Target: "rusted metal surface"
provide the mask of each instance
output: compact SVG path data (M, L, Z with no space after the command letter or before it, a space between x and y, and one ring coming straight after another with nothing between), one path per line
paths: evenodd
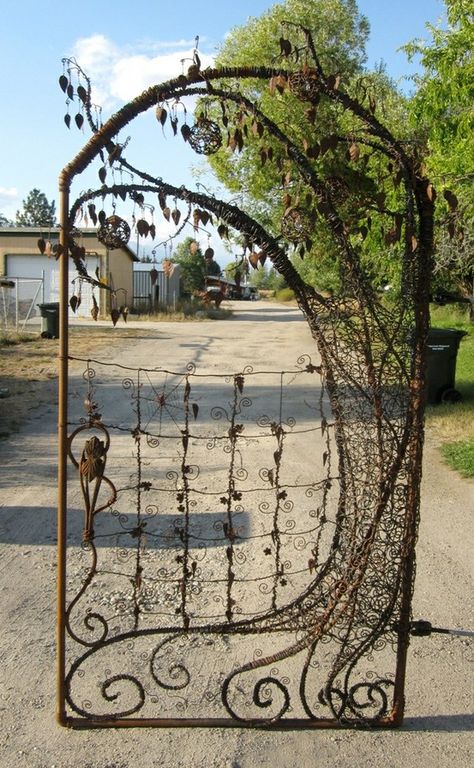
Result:
M289 70L247 67L200 71L197 63L188 73L144 92L101 125L93 119L89 80L79 93L93 137L62 173L62 268L58 624L58 718L61 723L80 726L154 725L393 726L402 722L419 508L425 391L424 374L432 245L434 193L417 160L376 118L374 103L366 107L345 92L337 78L324 74L308 33L304 34L314 66ZM164 216L172 216L166 198L174 199L173 219L180 233L178 201L188 206L185 219L199 226L213 214L222 233L231 228L240 233L254 261L269 259L291 287L314 337L318 364L301 358L292 370L255 371L250 368L212 377L191 367L181 371L111 368L102 361L84 363L86 415L67 411L67 265L69 252L83 280L95 281L84 271L75 222L84 208L103 225L105 210L96 213L94 199L126 198L143 207L146 194L157 195ZM185 96L199 97L220 105L228 125L238 107L238 124L229 129L229 149L243 151L243 118L282 151L280 162L298 177L299 200L310 199L307 211L285 202L281 232L271 232L231 202L170 184L128 163L116 136L137 116L153 106L163 126L169 107L175 136L179 125L172 105ZM393 211L385 205L386 192L373 198L387 247L398 243L399 297L392 305L383 300L364 265L357 239L365 237L372 221L353 230L350 189L336 176L321 177L314 146L300 147L245 94L227 83L270 79L270 90L306 101L312 109L323 99L334 111L344 110L358 126L347 135L320 136L317 152L330 152L343 144L353 162L364 152L380 155L395 189ZM328 297L303 280L290 257L296 242L300 257L311 250L311 217L320 217L334 242L341 289ZM134 183L107 185L105 164L98 171L103 185L68 203L70 184L105 149L113 166L134 176ZM82 525L67 507L67 461L76 469L69 493L82 511ZM112 404L100 392L112 379L119 395ZM213 151L217 129L212 122L212 133L196 151ZM262 163L275 157L269 148L261 150ZM143 219L137 233L152 229Z

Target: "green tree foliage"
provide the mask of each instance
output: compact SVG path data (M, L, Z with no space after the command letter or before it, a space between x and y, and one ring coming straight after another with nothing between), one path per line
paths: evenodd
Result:
M0 227L11 227L13 226L13 222L7 218L4 214L0 213Z
M313 170L333 184L333 192L343 219L353 228L358 248L367 254L366 263L376 254L373 263L381 267L380 282L390 281L390 258L387 254L397 238L391 225L372 226L385 209L394 210L402 204L394 193L385 200L381 187L391 171L373 151L358 144L354 118L327 100L311 105L304 97L305 83L283 81L277 75L269 85L258 82L249 82L246 92L250 102L269 116L302 153ZM334 79L336 87L344 89L370 110L378 110L386 125L397 127L397 136L406 124L405 102L383 71L369 73L364 71L365 45L369 29L368 21L359 14L355 0L288 0L274 6L259 18L253 18L243 27L232 30L217 58L217 65L236 66L250 62L259 65L273 61L275 67L291 71L307 66L309 74L315 62L306 44L305 29L310 31L321 67ZM281 144L248 108L239 103L220 112L203 99L201 106L203 116L211 113L214 119L221 119L227 132L227 152L221 151L210 158L211 165L219 179L229 190L240 194L243 208L257 215L262 224L277 234L296 208L308 222L308 232L303 254L295 248L294 264L305 280L318 288L336 290L339 286L338 258L333 239L306 192L305 179L294 172L294 164L281 154ZM341 141L339 137L349 135L354 130L354 141ZM275 52L280 48L282 55L275 61Z
M40 226L47 227L56 226L55 201L49 202L44 193L35 187L28 194L26 198L23 202L23 210L16 213L16 225L22 227L31 227Z
M431 37L429 41L416 40L405 47L409 57L420 56L423 72L416 80L417 89L410 106L413 122L421 132L426 146L425 164L438 193L436 280L443 285L456 288L464 294L473 294L474 280L474 72L473 48L474 44L474 10L470 0L445 0L446 16L444 25L426 25Z
M424 128L429 152L426 161L430 172L442 186L455 186L469 206L470 214L474 214L474 62L472 51L474 43L474 10L470 0L445 0L447 23L445 27L426 24L431 36L431 41L414 41L404 48L412 59L415 54L420 56L423 72L416 80L417 90L411 102L411 110L414 122Z
M286 287L286 282L283 276L280 274L272 267L267 268L267 264L262 267L251 271L250 276L250 285L258 289L270 290L276 292Z
M182 295L191 295L195 291L203 288L206 271L204 256L197 242L192 237L188 237L177 245L170 260L174 263L180 265L181 279L181 291Z

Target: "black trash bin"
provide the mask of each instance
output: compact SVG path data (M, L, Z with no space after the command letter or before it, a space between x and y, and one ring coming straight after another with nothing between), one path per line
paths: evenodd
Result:
M41 336L44 338L59 338L59 302L48 303L38 304L38 305L42 319L42 331Z
M463 398L455 388L455 377L457 354L460 341L467 332L454 329L430 328L428 335L426 349L426 356L427 362L426 373L427 403L433 405L441 403L458 402Z

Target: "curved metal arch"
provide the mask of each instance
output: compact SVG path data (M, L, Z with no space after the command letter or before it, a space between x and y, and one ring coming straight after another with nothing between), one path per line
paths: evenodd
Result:
M321 204L320 214L325 219L354 279L357 300L368 307L368 314L360 313L357 326L348 323L343 335L347 345L351 329L361 336L360 356L371 394L375 438L381 449L387 422L378 377L385 362L375 362L372 340L374 333L387 345L387 356L397 357L409 390L401 438L393 434L395 449L389 460L381 458L378 491L372 523L348 567L354 570L353 593L358 593L357 573L368 554L371 540L394 487L402 465L411 478L406 488L405 553L399 570L396 597L399 602L397 666L392 723L400 723L403 715L403 692L414 567L414 544L417 532L421 467L424 395L423 390L424 344L428 323L428 301L432 246L433 201L428 184L402 146L371 112L338 88L324 73L313 51L320 94L352 112L366 127L368 137L361 140L396 161L401 168L407 197L405 267L409 275L414 331L410 362L402 361L394 341L395 334L406 329L401 319L394 330L384 325L383 310L366 281L358 259L325 182L317 177L304 155L273 122L247 100L248 104L278 141L282 144ZM107 187L81 195L69 211L70 184L105 150L112 154L117 147L113 137L141 113L165 101L190 95L209 95L220 100L246 100L244 96L212 84L221 81L250 79L289 78L289 70L261 67L227 67L193 72L147 89L117 112L94 134L81 151L60 174L61 264L59 464L58 539L64 543L59 558L58 591L59 616L58 629L58 682L59 720L65 723L64 661L65 657L63 609L65 594L66 471L64 465L67 443L67 374L68 346L67 323L68 258L69 236L75 212L82 203L97 197L124 191L161 191L217 214L231 226L251 236L264 248L278 270L284 274L295 291L312 333L318 345L336 422L337 443L341 472L351 484L349 461L350 443L345 425L346 413L340 395L341 381L350 381L344 374L344 358L332 351L331 344L338 335L338 329L326 335L321 324L320 313L333 318L341 311L341 304L321 295L301 279L277 240L264 230L259 223L235 206L207 195L171 185L144 172L132 169L145 183ZM324 693L335 713L343 700L350 707L356 689L343 693L337 688L336 676L350 661L349 668L368 645L366 641L349 657L341 655L327 683ZM231 680L238 672L227 677L224 698ZM124 158L120 158L121 167L132 168ZM239 672L252 668L248 663ZM416 232L416 246L411 245ZM272 680L266 677L259 685ZM344 506L344 487L341 497Z

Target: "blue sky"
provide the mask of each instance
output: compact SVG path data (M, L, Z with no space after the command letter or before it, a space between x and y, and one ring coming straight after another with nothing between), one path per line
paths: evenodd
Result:
M33 186L42 189L50 200L57 200L57 181L60 170L80 149L89 137L87 132L81 133L75 127L68 131L64 124L64 95L58 87L58 78L62 71L61 58L74 55L98 87L97 98L103 106L105 118L153 82L160 82L181 72L179 60L191 52L196 34L200 36L199 50L204 65L211 62L211 57L232 27L244 24L248 16L258 16L274 4L264 0L217 0L142 1L136 5L128 0L85 0L67 3L48 0L3 0L0 36L0 95L2 107L0 125L0 212L12 218ZM390 76L399 81L414 71L403 54L396 49L415 37L427 37L425 22L434 22L442 16L444 5L438 0L359 0L359 9L369 18L371 33L368 48L368 67L383 59ZM149 172L168 178L168 173L182 173L192 159L181 153L173 159L167 144L160 144L156 119L150 115L137 126L139 144L149 160ZM96 184L81 178L84 187ZM169 181L182 183L184 179L172 177Z

